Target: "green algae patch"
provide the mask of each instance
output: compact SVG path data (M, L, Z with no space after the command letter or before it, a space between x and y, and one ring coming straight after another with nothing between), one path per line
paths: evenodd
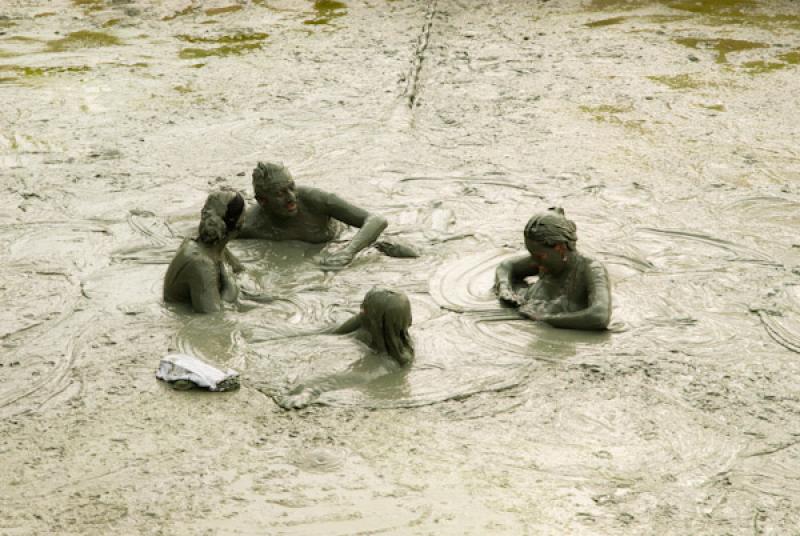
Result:
M612 114L623 113L632 111L633 107L629 106L601 105L592 106L583 105L579 107L582 111L593 114Z
M714 111L721 112L725 112L726 110L725 106L721 104L717 104L707 105L701 104L700 106L703 108Z
M757 7L757 3L753 0L674 0L665 3L671 8L698 14L714 16L721 16L726 15L737 16L741 16L745 13L741 9L745 9Z
M176 91L182 94L185 94L190 93L194 91L192 88L187 85L179 85L172 88Z
M745 15L708 17L704 23L711 26L732 26L736 25L740 26L761 28L770 30L781 29L789 29L800 30L800 15L778 14L780 15L753 14Z
M212 16L231 13L239 11L242 9L242 5L232 5L224 7L216 8L209 8L204 11L207 16Z
M772 72L783 69L789 66L787 63L779 62L768 62L761 60L745 62L741 65L748 73L754 75L759 74L763 74Z
M120 23L121 19L111 19L100 25L104 28L114 27Z
M605 104L596 106L580 105L580 110L589 114L593 120L597 122L610 124L623 127L627 129L633 130L641 134L646 132L640 120L623 120L616 115L633 111L633 107L629 105L622 106L618 105L611 105Z
M34 18L44 18L54 16L58 13L52 12L44 12L42 13L36 14L35 13Z
M800 64L800 51L797 50L782 54L777 57L781 60L791 65L796 65Z
M182 34L176 36L176 38L182 41L194 44L208 44L223 45L212 48L205 48L193 47L182 49L179 54L180 59L197 59L209 57L222 57L236 55L241 55L262 48L262 42L270 36L265 33L236 33L238 34L215 36L211 37L205 36L194 36Z
M727 63L727 55L731 53L764 48L770 48L767 44L753 41L733 39L711 39L689 38L679 38L674 40L679 44L694 49L712 49L717 52L716 63Z
M254 41L262 41L268 38L270 34L264 33L238 33L240 34L218 36L216 37L201 37L182 34L176 36L177 39L194 44L199 43L226 44L236 44Z
M76 6L81 8L87 11L97 11L102 10L105 6L103 0L73 0L72 3Z
M585 26L591 28L603 27L613 25L619 24L627 20L629 17L619 16L621 17L616 17L594 21L589 23L586 23Z
M262 48L262 43L258 42L254 43L248 42L235 45L229 45L213 48L185 48L180 51L179 56L182 59L199 59L211 57L222 57L242 55Z
M307 25L325 25L330 24L333 19L346 15L347 11L347 5L342 2L334 0L316 0L314 3L314 10L317 12L315 18L306 20L303 23Z
M642 6L642 0L593 0L588 6L590 10L603 11L616 9L621 10L630 10Z
M40 42L40 40L35 38L24 36L18 35L14 35L16 36L11 36L6 39L10 41L25 43L35 43Z
M193 6L189 6L181 10L176 12L171 15L168 15L162 18L162 21L170 21L180 17L188 15L194 12L195 8Z
M78 49L103 47L120 45L121 41L116 37L107 33L88 31L79 31L70 33L64 38L47 42L48 49L52 52L61 52Z
M703 87L705 84L697 80L688 74L670 76L665 75L657 76L648 76L647 78L667 86L671 89L677 90L696 89Z
M12 65L0 65L0 76L3 76L8 81L18 81L26 79L35 79L48 76L52 74L71 73L84 73L90 71L91 67L85 66L57 67L39 67ZM3 75L13 74L15 77L8 77Z
M741 65L748 73L753 75L769 73L788 68L800 64L800 51L792 51L777 56L778 61L769 62L762 60L745 62Z

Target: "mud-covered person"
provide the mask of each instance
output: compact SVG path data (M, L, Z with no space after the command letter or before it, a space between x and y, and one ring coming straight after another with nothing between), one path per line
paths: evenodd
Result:
M332 375L322 378L311 379L298 385L286 395L277 398L278 404L286 409L298 409L309 405L323 392L336 390L367 383L377 378L409 367L415 358L414 345L409 333L412 322L412 315L410 301L404 293L381 287L373 287L364 297L359 313L338 326L322 332L337 335L350 334L369 347L377 361L368 359L362 360L351 366L347 372Z
M259 162L251 175L257 204L246 209L244 225L238 238L252 238L278 241L295 240L313 243L325 243L336 239L340 226L337 221L360 229L345 247L325 254L320 262L324 267L339 268L349 264L360 251L372 245L387 226L387 220L383 217L369 212L348 202L334 194L310 187L297 186L287 168L280 164Z
M202 210L197 237L185 239L172 260L165 275L163 290L163 297L166 302L190 303L196 312L205 313L221 311L223 301L235 302L238 296L238 287L226 264L238 271L239 266L226 247L229 240L234 237L243 224L245 203L242 195L235 191L220 190L209 194Z
M599 262L579 253L576 247L577 236L575 223L565 217L563 208L550 208L546 212L535 215L528 221L524 231L524 241L528 253L504 261L497 267L495 277L495 291L501 300L519 307L519 312L530 319L542 321L559 328L590 330L602 330L607 328L611 315L611 286L606 268ZM525 278L539 276L533 284L526 285Z

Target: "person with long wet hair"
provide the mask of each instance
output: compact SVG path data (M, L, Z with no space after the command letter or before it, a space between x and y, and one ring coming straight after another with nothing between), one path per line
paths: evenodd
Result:
M304 186L297 187L288 169L280 163L258 162L252 174L252 183L257 204L247 209L243 229L238 238L253 238L277 241L295 240L313 243L326 243L335 239L339 232L340 222L360 229L347 245L336 251L326 253L321 260L323 267L340 268L350 263L359 252L373 244L387 226L387 220L383 217L369 212L344 200L335 194Z
M504 261L497 267L495 275L495 292L501 300L519 308L520 313L533 320L542 321L559 328L590 330L603 330L607 328L611 315L611 286L607 271L601 263L579 253L576 247L577 238L575 222L567 219L562 208L551 208L544 212L533 216L524 228L524 241L528 253ZM539 276L533 284L526 285L525 278Z
M190 303L196 312L205 313L221 311L223 301L236 301L238 294L238 286L230 273L226 264L235 264L235 258L229 254L226 246L229 240L234 237L242 225L244 214L244 199L240 193L228 190L219 190L209 194L203 207L196 237L184 239L168 268L164 279L163 296L165 302Z
M335 328L326 331L326 333L339 335L350 334L367 345L373 352L389 359L389 371L408 367L413 361L415 355L413 342L409 334L412 318L410 302L404 293L381 287L373 287L363 298L360 312ZM310 380L297 386L286 395L276 398L277 403L286 409L299 409L312 403L322 392L345 388L370 381L381 375L386 374L387 368L379 367L371 372L359 371L352 367L347 372Z

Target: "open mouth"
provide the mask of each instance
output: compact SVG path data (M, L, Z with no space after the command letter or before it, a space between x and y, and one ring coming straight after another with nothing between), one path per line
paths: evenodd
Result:
M286 210L289 212L295 212L297 208L297 204L293 202L291 203L287 203L286 206Z

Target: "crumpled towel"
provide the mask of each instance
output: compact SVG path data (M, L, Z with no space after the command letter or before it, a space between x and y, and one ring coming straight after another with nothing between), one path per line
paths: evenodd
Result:
M171 384L177 388L189 388L195 386L207 389L211 391L227 391L239 388L239 373L231 369L224 372L191 355L176 353L171 353L162 358L157 372L156 377Z

